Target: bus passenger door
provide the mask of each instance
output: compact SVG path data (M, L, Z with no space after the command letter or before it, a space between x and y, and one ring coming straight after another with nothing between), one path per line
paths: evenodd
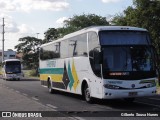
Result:
M92 76L90 84L91 83L92 85L91 86L92 96L95 97L101 98L102 92L102 70L101 65L102 61L102 57L100 49L100 47L98 47L94 48L94 49L90 51L89 55L91 67L94 74L95 75L90 75Z
M90 51L89 56L90 54L90 62L93 73L98 77L101 77L101 63L102 59L101 56L102 58L101 54L100 49L99 47L95 48L94 49Z

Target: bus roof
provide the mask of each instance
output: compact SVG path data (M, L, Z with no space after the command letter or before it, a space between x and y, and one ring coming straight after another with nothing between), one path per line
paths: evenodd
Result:
M106 30L111 31L123 30L127 31L125 30L130 31L146 31L147 33L147 30L143 28L134 27L128 26L91 26L80 30L66 35L62 38L60 38L51 42L41 45L41 47L51 44L55 42L56 42L69 38L73 37L77 35L85 33L91 31L95 31L96 32L105 30L108 31Z

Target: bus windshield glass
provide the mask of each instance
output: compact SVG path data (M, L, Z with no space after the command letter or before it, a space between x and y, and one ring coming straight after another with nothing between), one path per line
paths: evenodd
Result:
M149 40L149 37L147 32L141 31L102 31L99 33L100 39L101 46L102 45L146 45L151 44Z
M99 34L100 38L100 42L102 47L102 51L103 55L102 54L103 60L102 64L103 70L103 77L106 78L113 78L117 79L119 75L119 79L142 79L152 77L154 77L156 73L155 70L154 55L153 48L152 46L147 32L141 31L143 32L137 31L101 31Z
M153 71L154 69L154 65L152 56L153 50L152 51L151 47L145 46L113 46L111 47L103 47L103 61L104 69L108 71Z
M6 73L21 73L21 65L20 61L9 61L11 62L6 62L5 69Z

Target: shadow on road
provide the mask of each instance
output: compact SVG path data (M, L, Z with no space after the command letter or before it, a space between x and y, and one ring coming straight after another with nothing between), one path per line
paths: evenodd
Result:
M135 102L128 102L123 99L112 99L104 100L98 99L94 99L92 104L90 105L95 104L100 105L113 108L117 110L122 110L127 111L129 110L134 111L138 109L138 110L142 110L142 111L146 110L150 110L153 111L151 110L158 111L156 110L160 111L160 108L155 106L154 105L154 109L153 110L153 106L148 105L137 102L139 100L135 99ZM54 94L57 94L62 95L66 97L70 97L74 99L84 100L85 101L81 95L77 95L70 93L60 91L56 90L55 90ZM143 99L145 98L140 98Z

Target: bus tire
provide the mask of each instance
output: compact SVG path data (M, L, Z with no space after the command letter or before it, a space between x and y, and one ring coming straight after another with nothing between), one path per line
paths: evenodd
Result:
M48 89L49 93L53 94L54 92L54 90L52 88L51 82L52 81L48 80Z
M86 102L91 103L93 102L93 99L90 95L90 91L88 85L86 84L84 88L84 97L86 101Z

